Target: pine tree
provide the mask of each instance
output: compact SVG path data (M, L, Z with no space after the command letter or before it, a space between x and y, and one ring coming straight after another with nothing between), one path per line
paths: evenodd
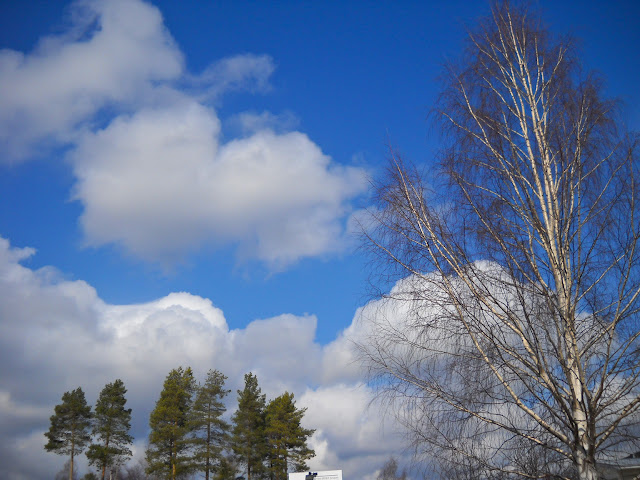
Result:
M151 413L149 423L151 431L149 435L149 445L146 452L146 459L148 464L147 473L157 475L161 478L165 478L175 480L178 476L190 473L193 469L193 462L190 455L189 428L188 421L189 413L192 402L192 395L195 389L195 382L191 368L184 370L180 367L171 371L165 380L162 391L154 409Z
M236 457L232 454L222 456L219 467L215 473L213 480L236 480L239 469L238 461Z
M226 409L222 400L230 391L224 389L224 384L227 377L217 370L209 370L205 384L197 388L195 399L191 409L190 420L190 426L194 437L193 441L195 448L194 457L198 470L204 472L206 480L210 480L210 474L219 470L222 462L222 453L228 442L228 434L229 426L221 417Z
M301 421L307 409L296 409L293 394L286 392L268 403L265 412L266 423L265 434L268 444L269 479L274 480L287 480L287 474L290 468L294 471L302 471L309 470L306 461L315 456L315 452L307 446L307 438L312 435L315 430L306 429L301 426Z
M62 403L55 406L54 415L50 417L51 424L49 430L45 435L49 441L44 448L48 451L52 451L61 455L70 455L69 480L74 479L74 457L82 452L86 444L90 441L91 407L87 404L84 393L80 387L70 392L65 392L62 397Z
M232 439L232 448L239 462L245 465L247 474L246 479L259 478L263 474L264 468L263 462L266 456L266 444L264 435L265 423L264 411L266 402L265 395L261 393L256 376L249 372L245 377L245 386L243 390L238 390L238 408L232 418L234 425Z
M91 444L86 454L90 464L100 467L101 473L101 479L104 480L107 467L116 467L124 463L132 454L129 447L134 439L129 435L131 416L131 409L125 409L126 400L125 395L126 389L122 380L118 379L111 383L107 384L101 392L95 407L92 434L100 442Z

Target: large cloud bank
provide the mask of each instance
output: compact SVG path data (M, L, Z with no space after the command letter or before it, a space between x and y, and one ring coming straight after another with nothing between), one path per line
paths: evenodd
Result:
M84 206L80 221L88 246L115 244L131 255L153 262L171 264L205 245L236 245L241 259L257 259L272 269L281 269L302 258L333 253L345 248L345 231L353 199L366 189L364 170L332 161L304 132L282 131L278 115L265 112L244 137L221 141L221 121L212 104L226 92L239 89L254 94L268 91L275 62L267 55L245 54L215 61L198 76L186 71L184 56L166 28L158 8L138 0L87 0L71 6L71 22L64 34L41 39L34 51L26 54L12 50L0 50L0 146L5 153L0 161L11 162L25 161L54 147L65 147L76 181L72 197ZM255 115L239 112L234 118L255 119Z
M32 249L12 247L6 239L0 239L0 360L4 366L0 374L0 459L5 466L3 477L15 480L49 478L61 468L64 459L44 451L45 436L54 405L59 403L62 393L81 386L92 404L106 383L120 377L128 389L127 397L133 412L132 432L136 439L136 456L141 456L148 431L148 416L156 401L167 373L178 366L192 366L198 379L203 379L208 369L215 368L228 375L228 387L234 392L227 397L229 410L235 408L235 390L242 387L244 373L254 371L267 398L273 398L287 390L295 394L299 406L309 408L305 417L306 426L317 429L311 443L318 454L310 464L314 470L342 468L348 478L370 478L398 446L391 425L384 426L381 414L373 407L369 408L372 392L360 382L361 374L353 360L349 343L342 334L332 343L322 346L314 342L316 317L284 315L254 321L243 329L229 329L223 313L210 300L186 293L173 293L149 303L133 305L110 305L101 300L94 288L82 281L68 281L52 268L33 270L24 265L34 253ZM357 335L355 322L348 330Z

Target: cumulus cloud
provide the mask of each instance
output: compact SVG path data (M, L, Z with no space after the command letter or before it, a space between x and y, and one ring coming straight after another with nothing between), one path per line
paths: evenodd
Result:
M318 457L310 463L315 470L342 468L346 476L359 477L378 468L397 447L391 429L382 430L379 411L367 409L373 392L359 382L350 365L340 376L339 363L349 345L339 338L329 346L321 346L314 341L317 318L311 315L301 317L288 314L253 321L245 329L230 329L222 311L208 299L180 291L143 304L111 305L102 300L94 288L81 280L69 281L47 269L33 270L21 264L35 251L11 247L8 240L0 238L0 362L12 367L0 370L0 457L9 468L8 478L49 478L65 460L43 451L44 433L48 428L50 416L63 393L81 386L92 404L106 383L120 377L128 389L128 402L133 411L132 432L136 439L136 452L144 450L149 413L158 397L164 378L171 368L190 365L201 380L209 368L217 368L229 377L227 387L234 391L242 387L244 373L251 371L257 374L262 389L271 399L286 390L295 393L299 406L308 408L305 420L306 427L318 429L311 443L318 451ZM228 400L230 410L234 408L236 396L232 392Z
M221 142L221 122L209 101L231 90L265 93L276 64L268 55L242 54L216 61L197 77L186 72L183 55L165 27L158 8L138 0L90 0L74 3L71 28L62 35L44 38L32 53L0 50L0 145L5 147L4 161L24 160L45 143L66 147L76 183L72 197L82 203L83 211L80 221L88 246L115 244L131 255L167 266L183 260L188 254L206 246L237 245L240 260L258 259L273 270L282 269L302 258L334 253L343 249L350 202L366 188L364 169L337 164L303 133L290 130L291 120L265 112L259 115L244 113L232 118L231 124L240 122L243 137Z
M177 79L184 69L182 55L164 25L160 12L146 3L131 0L77 2L72 8L73 24L65 34L43 38L34 51L26 55L21 52L7 49L0 50L0 144L4 147L8 160L25 159L43 139L58 142L71 140L80 123L89 121L101 108L114 103L124 107L136 102L156 82Z
M267 129L219 146L220 123L212 110L187 99L170 107L141 110L134 115L116 118L106 129L84 135L70 157L78 179L74 196L86 206L80 220L90 245L117 243L133 254L148 260L173 261L182 254L207 242L212 244L239 243L241 255L262 260L276 269L302 258L340 250L343 246L342 218L348 210L348 200L362 191L365 184L362 170L335 164L304 134L297 132L277 134Z

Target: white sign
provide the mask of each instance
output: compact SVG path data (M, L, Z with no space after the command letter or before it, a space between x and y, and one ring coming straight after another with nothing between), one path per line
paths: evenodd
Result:
M314 480L342 480L342 470L331 470L333 471L304 472L288 473L288 480L305 480L307 475L310 473L314 474Z

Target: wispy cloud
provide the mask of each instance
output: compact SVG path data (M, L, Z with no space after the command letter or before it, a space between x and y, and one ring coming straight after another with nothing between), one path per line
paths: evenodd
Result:
M264 111L259 113L255 112L242 112L231 117L227 122L234 127L243 135L249 135L264 130L271 130L280 133L290 132L296 129L300 125L300 121L293 112L288 111L281 114L274 114L268 111Z
M198 75L188 75L185 79L187 85L194 89L195 95L202 101L216 100L222 95L229 92L241 90L253 93L267 93L271 88L269 80L276 67L273 59L268 55L258 55L248 53L225 58L214 62Z

